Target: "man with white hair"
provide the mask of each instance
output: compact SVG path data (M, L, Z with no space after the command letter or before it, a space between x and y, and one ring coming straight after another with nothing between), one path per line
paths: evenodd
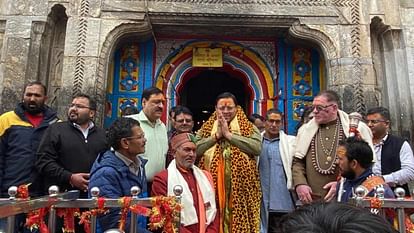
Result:
M314 98L312 107L314 118L300 128L297 136L292 168L292 172L293 184L299 199L304 203L309 203L318 199L323 199L330 202L335 196L337 179L339 175L339 170L336 163L337 157L336 151L338 146L338 142L349 136L349 115L339 109L339 95L335 92L330 90L326 90L321 92ZM372 146L372 135L370 130L364 122L359 122L358 130L362 138Z

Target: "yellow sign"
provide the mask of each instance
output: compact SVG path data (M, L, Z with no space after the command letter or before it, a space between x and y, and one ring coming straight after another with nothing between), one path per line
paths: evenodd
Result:
M193 67L223 67L222 48L213 48L215 49L209 48L193 48L193 56L192 63Z

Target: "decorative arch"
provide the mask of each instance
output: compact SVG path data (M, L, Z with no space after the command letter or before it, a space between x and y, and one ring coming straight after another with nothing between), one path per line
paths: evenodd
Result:
M108 78L109 68L110 62L113 57L113 54L122 39L131 36L136 37L149 38L152 36L150 28L147 23L125 23L119 25L109 32L102 46L101 52L100 52L97 70L97 75L94 86L95 88L94 92L96 97L97 103L97 109L96 122L103 123L104 107L106 91L106 86Z
M239 43L232 41L226 41L222 42L199 40L191 40L171 53L162 63L156 73L155 85L163 91L168 99L167 108L175 105L178 97L175 91L183 83L183 79L188 72L197 68L192 67L192 54L193 48L202 47L223 48L223 67L243 73L248 78L243 80L249 90L253 90L250 101L251 112L265 113L266 109L274 107L276 98L275 96L276 90L276 78L269 66L261 56L255 51Z
M321 51L325 57L326 63L326 67L327 77L332 77L331 80L335 80L339 72L338 68L339 64L335 64L335 60L339 58L339 53L338 49L332 39L326 34L319 30L313 29L306 25L302 24L297 20L289 29L289 34L296 38L303 39L309 41L315 42L319 46L321 47ZM328 87L330 84L328 82Z

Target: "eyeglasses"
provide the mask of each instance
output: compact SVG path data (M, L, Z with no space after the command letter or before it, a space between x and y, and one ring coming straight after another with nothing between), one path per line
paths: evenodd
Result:
M186 122L187 123L191 123L194 121L191 119L178 119L180 120L175 120L175 122L182 123Z
M82 109L90 109L90 107L89 106L85 106L77 104L71 104L67 107L71 108Z
M227 106L217 106L217 108L218 110L223 111L227 109L229 111L230 111L234 110L236 106L234 105L229 105Z
M326 109L330 107L336 105L334 104L330 104L325 106L321 105L312 105L311 108L312 110L316 109L318 112L322 111L326 111Z
M382 122L389 122L386 120L366 120L366 124L376 124Z
M282 122L282 120L267 120L268 123L273 124L281 124Z
M127 137L124 139L131 140L136 139L140 139L144 138L145 135L143 134L138 135L129 137Z

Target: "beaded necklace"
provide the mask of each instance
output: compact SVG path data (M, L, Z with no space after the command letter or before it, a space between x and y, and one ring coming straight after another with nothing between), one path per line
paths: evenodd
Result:
M336 151L334 151L335 147L336 149L340 140L341 141L344 135L341 123L339 119L337 119L335 127L335 132L329 149L327 149L323 143L321 129L318 129L318 132L316 136L312 139L311 146L311 158L313 166L318 173L325 175L330 175L335 174L335 171L337 166L336 162L335 162L337 158ZM320 164L319 157L317 156L318 146L316 142L314 142L318 140L319 141L324 155L326 156L326 160L325 165L329 165L328 169L323 169ZM334 153L332 159L332 152Z

